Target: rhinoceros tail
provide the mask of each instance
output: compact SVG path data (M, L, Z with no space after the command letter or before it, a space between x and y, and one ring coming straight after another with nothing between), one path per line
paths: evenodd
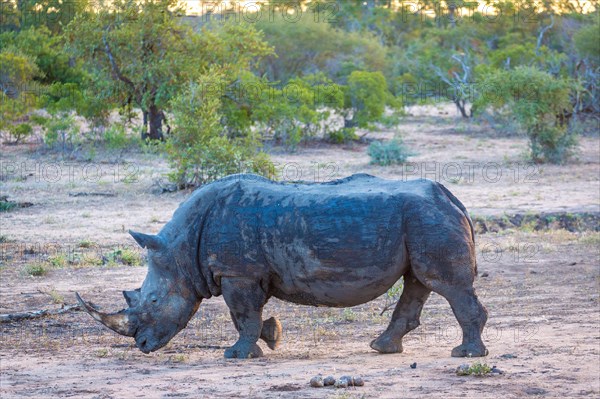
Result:
M466 208L459 199L452 194L445 186L438 182L436 182L438 186L456 207L460 209L463 213L468 221L471 232L472 244L475 245L475 239L474 228L473 223L470 217ZM477 276L477 263L475 258L475 273Z

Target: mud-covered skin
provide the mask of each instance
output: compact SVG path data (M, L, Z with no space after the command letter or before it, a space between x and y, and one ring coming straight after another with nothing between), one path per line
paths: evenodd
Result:
M488 353L480 337L488 314L476 297L473 287L476 268L472 225L464 207L443 185L427 180L418 180L405 182L379 179L368 175L356 175L329 183L313 184L278 183L253 175L233 175L200 188L176 210L172 220L155 237L132 233L140 245L149 248L149 272L139 294L128 294L130 320L140 325L121 329L128 332L135 330L138 347L145 352L160 348L188 323L202 299L223 295L239 335L239 340L224 353L227 358L250 358L264 355L256 342L261 337L273 350L281 339L281 325L273 318L263 322L262 309L270 297L312 306L347 307L367 302L383 294L401 277L405 277L405 288L386 331L370 345L382 354L402 352L402 337L418 326L421 310L431 291L437 292L448 300L463 331L463 343L452 351L452 356L484 356ZM158 296L162 304L151 302Z

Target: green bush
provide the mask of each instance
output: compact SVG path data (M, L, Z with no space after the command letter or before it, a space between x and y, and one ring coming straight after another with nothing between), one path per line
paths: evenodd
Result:
M75 119L72 115L67 115L62 113L60 114L54 115L49 119L47 121L43 127L45 131L44 142L49 148L59 149L64 153L68 150L73 149L78 138L79 131L79 127Z
M563 115L572 109L570 95L575 86L572 82L562 78L558 78L532 67L519 66L513 70L495 70L487 73L484 78L486 83L482 89L476 105L478 109L482 109L489 105L495 108L508 107L529 138L531 158L536 162L546 162L559 163L565 160L570 154L576 142L576 135L568 130L568 126L563 121Z
M22 123L12 127L9 129L10 133L15 139L15 143L19 143L22 139L24 139L28 137L32 134L33 130L32 126L30 124L26 123Z
M174 128L172 136L166 144L166 151L171 164L175 170L170 177L181 187L198 186L233 173L252 172L270 176L273 168L266 154L260 152L260 139L248 129L235 132L235 136L231 137L221 122L226 115L232 117L231 113L225 114L220 93L202 90L202 87L213 84L220 85L219 76L212 75L203 77L198 84L193 84L173 101L173 114Z
M600 40L598 40L598 35L600 31L600 25L596 24L591 24L583 27L574 34L573 39L578 54L583 58L587 58L595 64L600 64Z
M12 210L18 206L18 205L16 202L7 200L0 200L0 212L7 212Z
M395 139L388 142L375 141L370 144L368 148L368 154L371 159L371 164L375 164L383 166L386 166L394 164L400 164L404 163L410 154L408 152L400 139Z
M333 143L338 144L346 143L352 141L357 140L358 138L355 128L343 128L335 131L329 132L328 136L328 140Z
M40 262L35 262L37 263L33 263L25 265L23 269L23 274L28 276L32 276L36 277L43 276L48 273L47 272L47 268L45 264Z
M346 93L346 103L345 108L353 110L353 114L350 126L368 127L369 123L379 119L384 115L385 108L388 98L387 84L384 75L380 72L353 71L348 78L348 85Z
M105 131L104 136L106 147L111 150L121 150L127 147L130 141L125 128L124 124L114 124Z
M130 266L141 266L143 262L142 256L137 252L130 249L124 248L122 249L115 249L109 253L105 256L109 263L114 265L119 263Z

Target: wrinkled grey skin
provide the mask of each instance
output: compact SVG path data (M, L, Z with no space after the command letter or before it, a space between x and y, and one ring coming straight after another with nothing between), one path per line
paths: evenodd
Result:
M370 344L372 348L382 353L402 353L402 336L419 326L420 311L432 290L448 300L463 331L463 343L452 350L452 356L484 356L488 353L480 337L487 318L487 311L478 300L473 287L476 269L472 223L463 205L443 185L428 180L392 181L361 174L332 182L319 184L277 183L255 175L233 175L200 188L180 206L169 223L155 236L131 232L138 243L148 249L148 274L140 290L124 292L129 308L114 314L101 314L80 300L92 316L120 334L135 337L137 347L145 353L159 349L184 327L194 314L203 299L223 295L239 335L239 340L224 353L226 358L245 358L263 356L257 341L261 337L272 350L280 343L282 326L275 318L262 321L262 309L270 297L304 305L338 307L349 307L371 301L384 293L404 276L404 290L387 329Z

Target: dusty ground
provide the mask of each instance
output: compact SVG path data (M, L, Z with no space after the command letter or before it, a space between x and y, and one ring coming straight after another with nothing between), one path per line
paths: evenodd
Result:
M455 376L456 366L476 361L450 358L450 349L459 343L458 326L446 301L434 294L425 307L421 327L406 337L404 354L382 356L372 352L367 344L386 327L390 314L379 315L386 298L351 309L308 308L271 300L264 314L278 316L284 324L285 342L275 353L265 348L266 358L246 361L223 360L223 350L235 341L234 329L222 298L207 300L185 330L164 349L146 356L133 347L132 340L107 331L83 313L77 312L34 320L0 324L0 397L94 397L98 398L159 397L375 398L422 397L599 397L600 391L599 232L535 231L523 229L478 235L479 277L475 286L491 315L484 336L491 355L481 361L504 370L504 374L477 378ZM123 154L121 164L112 163L115 157L101 153L92 161L64 161L33 146L3 146L1 193L13 200L33 202L34 206L1 214L1 227L0 314L60 307L59 302L73 303L75 290L105 309L116 309L125 304L119 291L138 287L145 276L145 267L91 264L119 248L133 246L127 228L157 233L187 193L154 195L155 182L167 174L167 164L151 155L132 152ZM501 215L506 212L600 212L600 142L598 137L582 138L578 158L563 166L528 166L523 160L524 139L497 137L484 126L471 126L440 111L423 115L416 112L398 128L413 154L408 165L385 168L369 165L365 146L310 146L292 154L275 154L282 178L323 181L361 171L396 179L422 177L435 178L448 186L475 215ZM309 388L308 380L317 373L361 375L366 382L364 387L342 390ZM30 264L46 264L47 275L30 277L24 271ZM114 197L70 196L79 192L114 193ZM369 134L370 138L392 138L393 132Z

